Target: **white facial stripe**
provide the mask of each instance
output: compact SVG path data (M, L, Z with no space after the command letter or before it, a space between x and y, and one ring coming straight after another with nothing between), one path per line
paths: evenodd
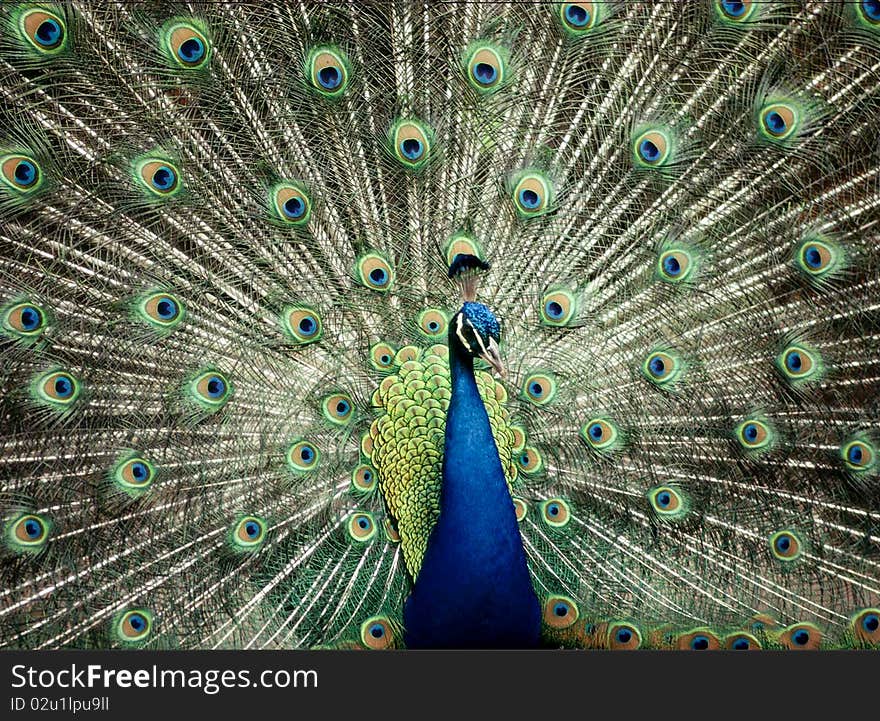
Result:
M462 344L469 352L473 353L470 343L466 339L463 333L463 324L465 319L462 313L457 316L456 334ZM468 320L468 325L471 325L469 321Z

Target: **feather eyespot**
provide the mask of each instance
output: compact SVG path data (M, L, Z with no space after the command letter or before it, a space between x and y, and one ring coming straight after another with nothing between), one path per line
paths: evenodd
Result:
M594 27L598 17L595 6L593 2L576 2L572 3L562 3L559 8L560 18L565 29L575 34L579 34L588 31Z
M5 185L22 195L33 192L42 185L42 176L40 167L36 160L26 155L13 154L0 157L0 177Z
M660 279L670 283L677 283L683 281L688 278L692 270L692 258L688 252L682 249L672 249L664 252L659 256L657 264L657 272Z
M356 512L350 516L346 525L348 534L352 540L363 543L372 539L376 534L378 529L374 519L371 514L364 512Z
M248 515L239 519L232 527L230 537L234 548L241 551L253 551L260 547L266 539L267 527L265 520L256 516Z
M370 364L377 370L388 370L393 368L396 351L392 345L382 342L380 342L373 345L370 349Z
M288 466L294 473L304 473L313 470L317 465L320 458L320 454L316 447L308 441L302 440L296 440L288 450L286 456Z
M167 198L176 195L182 188L179 172L175 166L166 159L148 157L140 160L136 163L136 178L140 185L155 196Z
M872 26L876 26L880 25L880 0L861 0L857 5L859 16Z
M229 381L226 376L218 371L209 370L198 374L189 384L190 398L205 410L214 411L223 406L231 397L233 390Z
M432 133L428 127L422 123L414 120L401 120L394 124L390 134L390 138L394 154L398 161L409 168L416 169L422 167L429 159L432 147Z
M716 8L724 18L737 22L744 22L749 19L756 7L755 3L751 0L716 0Z
M378 478L375 470L370 464L360 464L354 470L351 477L352 489L358 492L367 493L372 491L377 487Z
M360 635L362 644L369 649L374 650L384 650L393 647L395 643L395 637L393 625L387 617L381 616L375 616L364 621L360 629Z
M117 621L116 626L117 635L119 640L124 643L137 643L145 640L150 634L152 630L153 620L152 615L144 609L137 609L127 611L120 616Z
M725 639L724 648L728 650L760 650L761 646L760 642L750 634L742 632L738 632L728 635Z
M797 109L791 105L783 103L771 103L760 110L760 120L761 128L766 137L772 140L784 140L791 136L797 129L799 122Z
M473 88L481 93L489 93L494 91L503 84L505 77L505 63L500 49L487 45L478 45L471 48L466 63L468 81Z
M528 513L528 505L524 500L520 498L514 497L513 501L516 518L518 522L522 522L526 517Z
M421 333L430 338L436 338L442 336L447 332L448 320L445 314L441 311L437 309L427 309L420 313L418 319L418 327Z
M69 406L79 397L81 390L78 380L71 374L65 371L53 371L38 377L35 383L36 398L52 406L59 407Z
M867 608L858 612L850 621L850 628L856 639L865 645L872 646L880 645L880 609L876 608Z
M798 623L784 629L779 633L778 640L787 650L819 650L822 640L822 633L815 625L807 623Z
M65 22L57 15L41 7L23 12L20 18L19 26L23 35L30 44L39 52L46 55L57 53L65 47L67 39L67 30Z
M204 33L190 23L178 22L167 27L164 35L167 50L174 62L179 66L189 69L196 69L202 67L208 62L211 50L210 45Z
M15 303L4 312L2 326L10 334L19 338L32 339L39 335L45 328L47 324L46 314L39 305L28 302Z
M543 502L540 507L542 520L548 525L552 527L559 528L563 527L569 523L571 517L570 508L567 502L560 498L555 498Z
M483 252L475 238L463 233L459 233L450 238L446 246L445 251L446 262L447 266L451 266L456 255L472 255L482 260L483 258Z
M790 562L799 558L802 554L802 545L800 540L792 531L780 531L775 533L771 536L769 541L772 554L777 559L784 562Z
M608 647L613 650L635 650L641 647L642 641L642 637L638 628L631 624L627 623L614 623L609 625L607 635L608 642L607 643Z
M45 545L49 537L50 527L48 522L40 516L35 514L24 514L14 519L7 527L7 539L12 550L23 553L32 553L40 551Z
M354 409L353 402L350 396L344 393L335 393L325 398L322 403L322 411L325 418L332 423L338 425L345 425L351 421L354 416L353 411Z
M546 625L554 629L564 629L569 627L577 622L579 615L579 611L575 602L566 596L556 595L548 597L544 605L544 611L543 618Z
M787 380L794 383L808 381L818 376L821 370L820 356L815 351L811 351L801 345L792 345L785 348L777 359L777 366Z
M536 449L531 447L525 447L519 453L516 458L517 462L517 466L520 471L528 475L533 475L542 471L544 466L542 457Z
M517 213L524 218L535 217L547 212L551 205L553 189L549 179L542 174L535 171L529 171L520 175L513 186L512 194Z
M386 516L383 523L383 529L387 540L392 543L400 543L400 536L395 524L392 519Z
M876 462L876 452L874 446L865 439L857 438L847 442L841 447L840 454L847 469L859 473L872 470Z
M392 286L394 278L394 272L390 263L380 255L373 253L368 253L360 258L357 262L357 276L360 283L367 288L379 292L386 292Z
M615 445L619 438L619 432L615 424L608 419L600 418L596 418L591 420L581 428L581 435L594 450L601 451L609 450Z
M686 496L679 490L671 486L665 485L652 488L648 492L648 499L652 510L661 518L669 520L675 520L680 519L686 516L688 511L688 505Z
M338 97L345 91L349 81L349 65L346 57L338 50L327 47L322 47L312 50L307 61L308 77L313 88L324 96L333 98Z
M546 293L542 298L540 307L541 321L544 325L560 327L568 325L572 320L576 312L577 304L573 294L564 290L557 290Z
M671 383L677 379L681 372L681 363L675 354L669 352L657 351L650 354L643 363L642 369L643 373L647 379L656 385L663 386Z
M533 373L526 377L523 383L522 390L523 397L534 405L541 406L546 405L553 401L556 396L558 390L556 380L550 375L546 373Z
M736 437L740 444L746 449L752 451L758 451L766 449L771 445L774 439L774 435L772 429L769 424L756 418L752 418L744 421L737 426L736 431Z
M161 330L169 330L180 324L185 314L184 306L178 298L172 294L161 292L156 292L146 296L138 301L137 308L139 316L148 323Z
M116 484L124 491L133 495L141 495L152 483L156 474L155 468L150 461L138 455L134 455L126 458L115 467L113 476Z
M676 640L676 645L679 650L692 650L696 651L717 650L721 647L719 640L713 633L707 630L696 630L678 636Z
M672 146L668 136L664 132L657 130L650 130L641 134L634 140L633 147L634 156L638 165L653 167L662 165L668 160Z
M302 226L309 221L311 214L311 200L304 187L298 183L290 182L284 182L273 187L270 193L275 219L286 225L295 226Z
M281 316L281 323L287 337L296 344L305 345L319 340L323 334L323 328L320 315L312 308L305 306L293 306L285 309Z

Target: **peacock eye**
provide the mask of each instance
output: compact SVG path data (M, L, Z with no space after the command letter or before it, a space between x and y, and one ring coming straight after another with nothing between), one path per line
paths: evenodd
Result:
M391 286L393 282L393 270L390 264L386 259L375 253L368 253L360 258L357 263L357 275L360 283L369 289L381 292L387 291Z
M45 54L56 52L64 47L67 35L65 23L60 17L41 8L25 11L19 20L21 32L34 48Z
M372 515L365 512L356 512L350 516L347 525L348 536L358 542L366 542L373 538L377 531L377 527Z
M543 521L548 525L559 528L565 526L570 520L570 509L568 503L560 498L545 500L541 505L541 513Z
M548 178L537 172L532 171L525 173L518 179L513 188L513 197L518 214L524 218L537 216L545 212L549 207L552 196L552 187Z
M541 301L541 320L543 324L551 326L564 326L570 323L574 316L577 307L574 296L569 291L557 290L545 294Z
M389 619L383 616L377 616L368 619L362 623L360 631L361 641L363 645L372 650L383 650L391 647L394 643L394 635L393 628Z
M21 194L33 192L41 185L41 172L38 163L32 158L22 155L8 155L0 158L0 169L1 173L0 177L4 184Z
M749 634L740 632L729 635L725 640L724 647L729 650L759 650L761 646L757 639L753 636Z
M144 640L149 636L152 628L152 617L150 613L142 609L126 611L120 618L117 625L118 633L121 641L126 642L136 642Z
M322 411L325 418L336 425L346 425L353 417L353 402L349 395L342 393L337 393L326 397L322 403Z
M297 440L291 446L286 454L287 464L295 473L302 473L307 472L315 468L319 460L320 455L316 447L307 441L303 440Z
M241 550L254 550L260 546L264 542L266 535L266 524L264 520L256 516L246 516L241 518L234 524L231 536L234 547Z
M828 245L819 241L814 240L803 243L797 254L800 269L812 275L822 275L832 268L835 258L835 251Z
M3 327L12 334L24 338L32 338L40 334L46 328L46 314L40 307L32 303L25 302L12 305L5 312L3 319Z
M281 325L289 339L298 344L303 345L314 342L320 339L323 333L321 317L314 309L304 306L294 306L285 309L281 317Z
M590 421L582 427L581 432L582 437L587 441L590 446L596 450L604 450L608 449L614 445L618 438L618 431L616 427L610 420L598 418Z
M504 82L505 66L499 50L487 45L480 45L471 49L466 65L468 79L470 83L478 92L487 93L495 90Z
M660 514L675 514L682 508L682 497L674 488L663 486L658 488L652 489L649 493L649 500L654 510Z
M595 10L594 3L590 2L578 2L576 3L563 3L560 8L560 14L564 27L575 33L579 33L590 29L594 27L597 16Z
M66 406L74 402L80 393L80 386L76 378L66 371L55 371L43 375L37 381L35 385L37 393L41 400L57 407Z
M864 20L873 26L880 25L880 0L861 0L858 6L859 13Z
M155 196L164 197L170 197L176 194L183 187L179 180L179 173L176 167L166 159L152 158L140 159L136 166L136 177L142 186Z
M529 475L539 473L543 468L543 460L540 454L535 448L529 447L525 447L517 457L517 464L520 471Z
M550 596L545 602L543 616L545 624L555 629L563 629L572 626L577 620L579 615L579 611L577 606L573 600L567 597L559 595Z
M483 253L479 245L475 239L468 235L460 233L453 236L448 242L444 252L447 266L451 265L456 255L472 255L483 260Z
M648 356L643 364L642 369L645 376L652 382L658 385L665 385L676 379L680 373L681 365L677 357L671 353L658 351L653 353Z
M610 625L608 631L609 647L614 650L634 650L639 648L642 643L642 639L641 634L635 626L627 623L616 623Z
M737 427L736 432L737 438L742 445L749 449L760 449L765 448L770 444L772 436L770 427L762 421L755 419L750 419L743 422Z
M9 527L9 534L13 549L23 552L36 552L44 546L48 538L49 532L49 527L46 521L38 515L32 514L27 514L19 517L12 522Z
M329 97L337 97L344 92L348 84L349 75L347 59L340 51L324 47L311 51L307 65L310 81L313 87L323 95Z
M800 557L802 550L801 543L797 536L791 531L781 531L772 535L770 539L771 550L775 558L781 561L792 561Z
M369 492L375 489L377 484L377 476L373 467L367 464L360 464L354 469L351 479L353 490L361 492Z
M680 250L668 250L664 252L659 256L657 266L657 272L660 279L667 282L676 283L683 281L690 275L692 267L692 259L688 252Z
M200 405L207 410L216 410L227 402L231 394L231 387L229 381L222 373L215 371L204 371L191 381L190 386L191 397Z
M516 517L518 522L522 522L526 517L528 513L528 506L526 502L522 499L514 497L513 500Z
M178 23L170 26L165 33L165 41L169 52L176 63L185 68L194 69L204 66L210 56L210 46L204 34L191 24L187 23Z
M767 137L774 140L782 140L790 136L797 129L798 118L796 109L792 106L782 103L771 103L760 110L761 127Z
M790 650L816 650L820 647L822 639L822 633L816 626L806 623L800 623L788 627L779 634L779 642L786 648Z
M712 642L709 636L704 634L694 634L686 640L687 646L690 650L710 650L712 647Z
M658 130L650 130L643 133L636 138L633 145L633 150L638 164L652 167L661 165L668 159L671 146L668 138L665 133Z
M402 164L411 168L419 168L427 162L431 150L430 131L423 123L412 120L404 120L396 123L391 132L391 140L395 155Z
M439 337L445 334L448 324L447 318L443 312L437 309L428 309L421 312L418 318L418 326L421 333L428 337L433 338Z
M752 0L717 0L716 7L724 17L737 22L743 22L749 18L755 8L755 6Z
M525 398L535 405L542 406L551 402L555 397L557 393L557 384L555 379L551 375L543 373L533 373L526 378L523 384L522 391Z
M370 362L373 367L378 370L389 370L393 365L396 352L394 348L389 344L383 342L379 342L371 347L370 352Z
M155 476L155 467L147 460L138 456L134 456L129 458L116 466L114 473L114 479L119 486L124 490L128 490L141 491L147 488L152 482Z
M794 345L786 348L780 355L777 361L777 365L782 371L786 378L793 381L806 380L817 374L818 368L818 355L801 346Z
M308 222L311 214L311 201L304 187L298 183L284 182L273 187L271 191L272 205L276 219L290 226L301 226Z
M850 627L856 638L864 644L872 646L880 645L880 609L876 608L867 608L860 611L853 616L850 623Z
M168 330L177 326L182 320L184 316L184 307L177 297L167 293L160 292L151 294L141 299L137 306L138 313L143 320L162 330Z
M850 470L860 472L872 469L874 467L876 459L876 454L872 445L865 440L858 439L847 442L841 449L841 455L847 468Z

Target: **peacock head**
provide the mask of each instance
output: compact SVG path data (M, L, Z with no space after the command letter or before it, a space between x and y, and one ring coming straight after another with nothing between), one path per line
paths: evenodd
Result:
M459 254L454 257L449 270L449 276L459 282L464 300L461 309L455 314L449 327L449 340L450 350L460 352L469 357L482 359L495 369L503 378L507 375L500 354L499 345L500 337L500 323L492 312L486 305L476 302L476 278L479 273L489 268L489 264L473 255Z

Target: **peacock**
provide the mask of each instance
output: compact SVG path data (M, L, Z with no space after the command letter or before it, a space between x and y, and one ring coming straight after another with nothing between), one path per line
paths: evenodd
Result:
M244 649L557 648L710 650L878 648L880 637L880 1L520 2L107 2L2 3L0 23L0 648Z

